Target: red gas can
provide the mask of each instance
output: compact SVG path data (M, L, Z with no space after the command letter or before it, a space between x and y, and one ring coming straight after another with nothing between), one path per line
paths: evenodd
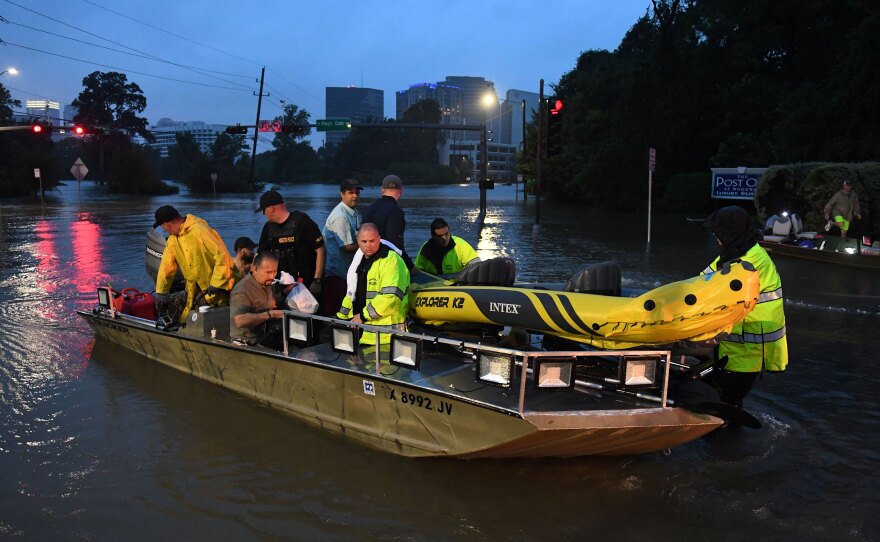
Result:
M156 320L157 316L156 313L154 296L148 292L141 292L134 288L126 288L122 290L123 302L122 313L150 320Z

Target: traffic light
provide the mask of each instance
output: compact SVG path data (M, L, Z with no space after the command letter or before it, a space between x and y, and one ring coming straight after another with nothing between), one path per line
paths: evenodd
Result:
M557 156L561 151L562 112L563 106L563 102L555 97L550 97L547 101L547 157Z
M281 133L288 133L292 134L296 136L305 136L309 135L311 131L311 127L307 125L293 124L286 124L282 126Z
M41 123L33 123L31 126L31 130L33 134L48 135L51 133L51 129L48 125Z
M239 124L234 126L228 126L224 131L228 134L234 135L238 135L247 134L248 128Z
M77 136L92 135L100 135L104 133L103 129L91 126L83 125L75 125L72 129L72 133Z

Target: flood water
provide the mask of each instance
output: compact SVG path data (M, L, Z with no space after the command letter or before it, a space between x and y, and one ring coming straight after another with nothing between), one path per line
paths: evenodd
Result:
M631 457L529 460L416 460L387 455L313 428L285 414L96 340L75 310L92 307L99 283L153 289L144 269L144 239L157 206L168 203L207 220L230 245L240 234L257 238L263 223L254 195L136 198L104 195L96 186L71 184L49 195L45 206L34 200L0 201L0 540L573 540L877 540L880 536L880 401L875 334L880 324L880 277L830 268L782 266L791 360L785 375L766 375L745 403L764 428L722 431L666 452ZM703 228L679 215L655 217L651 250L645 250L645 216L600 213L574 206L542 201L540 229L534 230L534 198L524 204L509 185L490 192L487 226L478 242L476 227L478 192L472 187L406 188L401 202L407 213L407 250L414 255L435 217L446 217L454 233L473 243L482 257L509 256L517 262L519 280L563 281L588 264L614 259L622 265L625 287L644 289L695 275L715 256ZM281 187L290 207L306 211L321 225L338 197L334 186ZM362 205L378 196L373 187L362 194Z

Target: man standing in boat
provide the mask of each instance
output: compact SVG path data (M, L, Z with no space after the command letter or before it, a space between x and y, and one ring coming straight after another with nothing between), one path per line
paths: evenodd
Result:
M356 208L359 201L360 192L362 188L356 179L345 179L340 186L340 193L341 201L330 213L324 226L323 233L327 257L323 296L320 313L325 316L333 316L339 308L346 291L346 276L355 253L358 249L357 238L357 231L360 225L360 218Z
M183 218L175 208L166 204L155 211L154 229L160 226L169 234L157 273L156 289L158 305L169 306L168 297L176 272L180 270L186 282L186 301L183 307L169 312L168 316L175 321L177 310L182 310L178 320L183 321L199 297L204 293L204 301L210 306L219 306L227 304L230 290L233 284L233 270L235 266L223 240L217 232L208 226L207 222L191 214Z
M279 265L278 257L273 251L262 251L255 257L250 273L235 285L232 291L230 305L230 338L252 343L259 343L279 350L282 346L281 319L284 311L278 309L272 287Z
M254 212L264 214L267 220L262 230L258 244L260 252L271 250L277 252L279 260L278 271L289 273L293 278L301 280L318 301L321 297L326 255L323 237L316 223L306 214L299 211L288 211L283 198L280 193L274 190L270 190L261 195L259 208ZM282 299L292 289L293 285L288 285L275 293Z
M759 273L760 295L756 306L745 318L734 326L728 337L721 341L717 349L717 358L727 357L727 362L713 383L719 390L723 402L742 408L742 402L764 371L781 372L786 369L788 362L788 352L781 280L773 263L765 249L757 244L758 232L747 212L738 206L729 206L720 209L708 217L703 225L712 231L721 248L720 255L701 274L712 273L733 262L750 262Z
M394 174L385 176L381 185L381 197L366 207L363 213L363 223L372 223L378 228L379 236L386 241L391 243L403 252L405 262L408 268L412 268L412 261L406 254L404 244L405 222L405 213L398 203L403 191L402 180Z
M439 275L445 278L451 278L459 273L468 266L481 261L474 249L466 241L459 237L451 235L448 224L443 218L437 218L430 224L431 238L422 245L415 260L415 267L430 274Z
M356 268L357 285L353 297L346 295L336 317L358 323L379 326L386 326L405 331L408 308L408 289L410 281L410 274L401 256L381 242L377 226L371 223L364 223L357 232L357 243L364 256ZM360 339L362 344L375 344L375 333L365 331ZM380 337L380 344L390 343L390 336L383 333Z
M846 238L853 216L861 221L860 207L857 194L853 190L849 180L844 180L842 189L832 196L824 208L824 213L827 223L825 228L827 232L832 224L836 225L840 228L841 234L841 238Z

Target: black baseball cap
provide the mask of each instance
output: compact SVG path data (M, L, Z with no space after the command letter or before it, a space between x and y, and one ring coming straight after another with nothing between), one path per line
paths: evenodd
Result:
M391 174L386 176L383 180L381 186L382 189L402 189L403 187L401 179L396 175Z
M234 252L238 252L242 248L247 248L252 250L259 245L248 237L244 236L236 239L234 243Z
M155 212L155 222L152 227L154 229L167 222L173 219L181 217L178 211L172 205L165 205L158 208Z
M269 190L261 195L259 202L259 207L253 212L260 213L264 212L266 208L270 206L279 204L284 203L284 200L280 193L274 190Z
M363 188L356 179L346 179L341 182L340 188L340 192L344 192L350 190L362 190Z

